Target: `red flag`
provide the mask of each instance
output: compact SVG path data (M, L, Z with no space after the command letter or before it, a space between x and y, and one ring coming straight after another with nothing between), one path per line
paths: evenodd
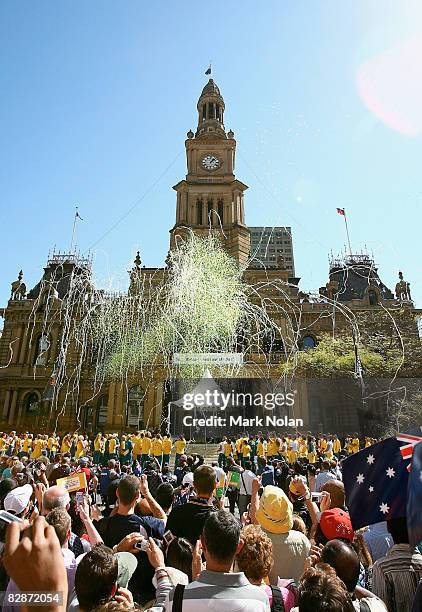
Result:
M345 209L343 208L337 208L336 211L337 209L337 213L343 216L345 216Z

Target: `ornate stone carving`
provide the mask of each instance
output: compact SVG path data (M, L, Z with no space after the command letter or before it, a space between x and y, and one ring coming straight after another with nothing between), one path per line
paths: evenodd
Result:
M403 301L412 301L410 290L410 283L406 282L403 277L403 274L400 270L399 275L399 281L395 287L395 291L396 299Z
M11 283L11 300L24 300L26 297L26 285L22 282L23 276L23 272L24 271L20 270L17 280Z

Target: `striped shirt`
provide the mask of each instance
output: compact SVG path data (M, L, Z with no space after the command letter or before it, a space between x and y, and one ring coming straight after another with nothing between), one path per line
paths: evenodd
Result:
M250 584L243 572L237 573L227 573L204 570L196 581L189 584L185 587L183 601L183 612L218 612L224 611L261 612L270 612L269 600L264 590ZM167 597L164 609L169 612L173 609L173 591Z
M408 544L397 544L392 546L385 556L374 563L373 570L373 592L381 599L385 602L389 612L410 612L412 607L412 602L419 582L422 577L422 555Z

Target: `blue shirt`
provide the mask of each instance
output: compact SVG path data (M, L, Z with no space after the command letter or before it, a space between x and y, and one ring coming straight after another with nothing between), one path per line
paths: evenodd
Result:
M364 539L374 562L380 558L385 556L394 543L392 538L387 529L387 523L384 521L369 526L367 530L364 533Z

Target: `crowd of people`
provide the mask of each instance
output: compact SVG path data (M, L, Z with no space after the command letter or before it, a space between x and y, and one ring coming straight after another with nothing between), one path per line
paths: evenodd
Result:
M93 437L80 434L50 435L10 432L0 433L0 591L4 591L2 606L8 612L26 604L31 593L44 593L40 606L57 610L111 612L133 610L201 612L214 610L295 612L342 611L416 612L422 610L422 553L409 545L405 516L354 531L346 504L341 459L377 442L371 438L301 435L242 435L232 439L224 438L215 445L216 455L208 461L181 435L174 441L167 435L145 431L134 434L99 434Z

